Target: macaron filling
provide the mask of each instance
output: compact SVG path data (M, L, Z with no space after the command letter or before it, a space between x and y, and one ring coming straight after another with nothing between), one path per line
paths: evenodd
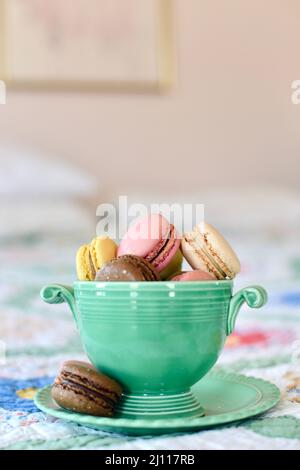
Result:
M207 247L208 243L204 235L202 240L202 236L197 233L192 233L185 236L185 240L193 249L199 256L209 272L212 272L219 280L225 279L230 276L231 273L228 275L225 271L226 268L224 264L217 254L215 253L212 255ZM217 257L219 264L215 261Z
M101 391L105 393L105 397L109 398L112 402L116 402L118 400L119 396L117 393L104 387L102 384L101 387L94 382L87 378L73 373L62 370L60 374L56 379L55 383L60 383L73 384L77 386L83 390L87 390L99 395L102 395Z
M207 258L213 267L214 267L215 271L212 268L212 272L214 272L219 279L226 279L227 277L227 275L220 265L218 265L213 257L208 250L204 247L201 249L203 257L201 258L203 259ZM214 256L217 257L216 253ZM215 273L216 270L218 274Z
M154 250L152 250L149 254L144 257L148 262L152 263L155 268L159 271L161 271L164 269L175 254L180 244L180 240L177 235L174 225L170 225L170 229L166 236L161 239L157 245Z
M95 401L99 401L99 398L102 406L107 407L104 405L108 405L107 408L111 408L113 407L115 402L112 400L107 396L106 395L99 392L86 387L70 380L61 380L54 384L62 387L66 389L72 390L75 393L79 393L84 392L81 394L88 395L90 399L95 399Z
M213 248L213 247L208 241L208 239L207 234L203 234L204 245L202 247L203 252L215 267L222 275L225 278L230 277L228 278L233 278L235 275L223 261L221 258ZM198 238L197 236L196 234L196 238ZM216 261L217 259L218 263Z
M96 268L93 262L93 260L90 249L89 250L89 262L91 275L93 280L95 279L96 273Z
M146 281L155 281L159 280L159 278L156 272L152 268L151 263L150 266L146 259L138 258L136 266L138 266L141 270L141 275L142 273Z

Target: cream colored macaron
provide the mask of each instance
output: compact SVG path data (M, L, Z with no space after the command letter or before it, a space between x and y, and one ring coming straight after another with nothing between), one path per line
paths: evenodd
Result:
M76 260L77 276L80 281L94 281L97 271L101 269L104 265L116 257L117 251L117 246L115 242L108 237L98 237L93 239L90 245L84 245L79 249L77 253Z
M233 279L240 270L240 263L237 256L229 244L219 232L214 227L207 223L203 222L195 226L194 230L192 232L186 233L182 236L181 247L182 253L193 269L200 269L213 274L218 280Z

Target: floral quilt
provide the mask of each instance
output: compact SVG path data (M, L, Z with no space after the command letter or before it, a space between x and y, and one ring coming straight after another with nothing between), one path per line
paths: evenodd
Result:
M141 438L103 432L87 428L49 416L38 410L33 401L37 389L52 383L61 363L66 359L85 358L68 306L64 304L53 307L45 304L40 300L39 293L41 287L52 282L71 284L75 275L74 262L76 250L82 240L63 236L46 236L34 234L26 237L0 241L0 368L0 449L171 449L175 450L214 449L300 449L300 249L296 240L256 239L247 245L247 251L237 239L238 251L242 260L243 270L236 283L236 288L255 283L263 285L269 293L269 302L264 308L256 311L243 307L238 319L235 332L228 338L225 349L216 367L270 380L281 389L281 401L275 408L261 416L241 423L188 434Z

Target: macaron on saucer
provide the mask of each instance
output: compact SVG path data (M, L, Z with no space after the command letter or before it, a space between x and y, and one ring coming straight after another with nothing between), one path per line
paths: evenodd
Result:
M122 394L122 388L116 381L98 371L90 364L85 362L73 360L69 360L64 362L59 373L54 382L51 393L53 400L62 408L84 414L109 417L113 416L115 406Z
M191 432L246 419L260 414L275 406L280 401L280 392L276 386L264 380L222 371L213 370L192 388L195 398L200 400L205 409L205 416L195 418L179 417L172 418L163 416L157 419L144 417L137 418L133 416L132 419L122 414L122 403L115 417L100 417L77 413L60 408L51 397L51 385L38 391L35 398L35 404L41 410L55 417L99 430L136 435L154 435L184 432Z

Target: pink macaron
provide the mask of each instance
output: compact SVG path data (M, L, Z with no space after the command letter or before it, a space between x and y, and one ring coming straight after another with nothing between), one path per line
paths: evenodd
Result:
M174 281L215 281L216 279L213 275L201 270L196 270L194 271L184 272L177 275L170 280Z
M131 226L119 245L118 252L118 256L130 254L142 257L152 264L158 272L163 271L172 261L179 249L180 245L180 239L173 225L168 222L161 214L151 214L147 217L139 220Z

